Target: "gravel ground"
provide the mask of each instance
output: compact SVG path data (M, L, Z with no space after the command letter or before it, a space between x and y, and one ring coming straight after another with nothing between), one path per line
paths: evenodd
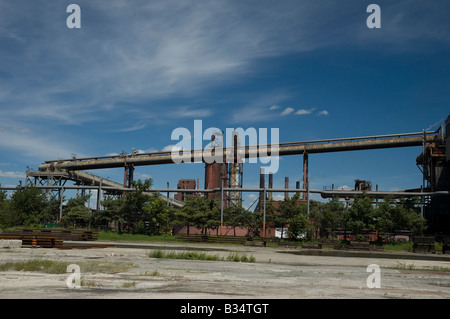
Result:
M15 271L0 271L0 299L57 299L61 298L82 299L116 298L125 299L268 299L376 299L393 298L416 299L450 299L450 272L435 271L439 268L450 268L450 256L424 255L409 253L360 253L329 251L332 256L321 255L320 251L296 249L281 249L266 247L227 246L180 244L131 244L117 243L115 248L75 249L67 250L36 248L0 249L0 263L37 259L61 261L80 266L81 288L68 288L67 279L70 274L48 274L41 272ZM148 257L149 252L156 249L173 250L187 250L198 249L210 254L226 257L232 252L255 257L256 262L206 261L191 261ZM368 265L378 265L380 270L379 281L369 281L379 283L379 288L368 288L368 277L377 275L368 271ZM86 270L86 264L95 262L99 268L94 271ZM119 270L118 265L128 265Z

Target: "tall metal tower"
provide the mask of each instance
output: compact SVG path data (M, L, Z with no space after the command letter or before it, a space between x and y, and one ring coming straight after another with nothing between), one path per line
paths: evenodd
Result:
M242 161L238 155L238 150L240 145L240 141L238 135L239 134L234 130L232 138L233 160L232 162L228 163L228 182L230 188L242 188L243 184L243 165ZM242 202L242 191L236 191L230 191L228 198L228 206L236 206Z

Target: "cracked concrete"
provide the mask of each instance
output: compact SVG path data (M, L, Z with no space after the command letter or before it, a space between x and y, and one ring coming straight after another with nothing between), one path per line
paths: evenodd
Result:
M443 268L450 269L450 256L424 255L408 253L345 252L259 247L172 243L116 243L116 248L58 250L38 248L2 249L0 253L0 263L37 259L46 259L81 265L81 288L68 288L66 280L70 274L47 274L42 272L0 271L0 298L29 299L39 298L50 299L66 298L81 299L113 298L130 299L168 298L173 299L213 299L217 298L234 299L324 299L373 299L392 298L423 299L450 298L450 272L436 271ZM149 258L148 253L154 249L173 250L202 250L209 254L227 257L231 252L255 256L256 262L250 263L223 261L195 261ZM87 262L129 265L118 271L85 271L82 266ZM380 288L369 288L366 281L372 273L366 270L371 263L380 266Z

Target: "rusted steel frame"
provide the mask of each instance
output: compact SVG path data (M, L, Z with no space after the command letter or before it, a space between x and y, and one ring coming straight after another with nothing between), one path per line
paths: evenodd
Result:
M352 141L309 144L303 144L299 145L293 144L286 145L252 146L243 147L238 150L243 153L241 158L255 158L278 153L279 156L309 153L321 153L360 150L390 148L420 146L423 144L423 136L409 136L405 137ZM136 166L166 164L173 164L171 152L158 153L141 156L134 156L113 158L109 159L79 160L63 161L59 163L45 163L39 166L40 171L59 169L80 170L121 167L124 167L124 162ZM187 151L185 156L180 158L186 162L191 162L198 161L199 155L204 150ZM436 136L434 135L426 135L427 142L433 142ZM224 148L224 152L227 152L227 148Z

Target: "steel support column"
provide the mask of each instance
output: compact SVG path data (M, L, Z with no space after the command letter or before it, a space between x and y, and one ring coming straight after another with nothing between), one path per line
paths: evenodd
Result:
M305 152L303 154L303 188L308 190L309 189L308 170L308 154L309 153ZM308 193L304 193L303 195L303 199L306 200L308 200Z
M125 163L124 168L124 172L123 187L126 188L131 188L133 179L134 171L134 166L131 164ZM121 197L125 197L125 192L123 192Z

